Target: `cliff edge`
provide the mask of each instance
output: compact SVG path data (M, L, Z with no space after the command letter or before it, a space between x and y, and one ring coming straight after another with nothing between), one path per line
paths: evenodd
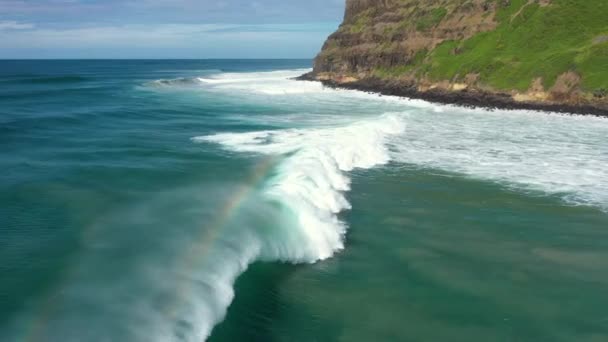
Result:
M339 29L328 38L314 63L313 71L302 78L318 80L330 85L426 99L440 102L495 107L544 109L557 111L608 115L608 20L608 1L568 0L347 0L344 20Z

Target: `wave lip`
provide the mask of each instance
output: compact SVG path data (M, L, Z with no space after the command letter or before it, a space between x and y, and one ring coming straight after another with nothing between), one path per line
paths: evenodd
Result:
M156 87L173 87L178 86L176 87L182 86L180 87L200 85L201 83L199 78L193 77L180 77L182 78L166 79L160 79L145 83L146 85Z
M288 95L308 93L315 93L323 91L324 87L321 83L317 82L295 81L294 78L311 70L309 69L295 69L291 70L273 71L248 73L225 73L204 77L197 78L200 82L219 90L236 90L240 92L267 95Z
M317 93L328 91L320 82L301 81L297 81L293 79L311 70L309 69L294 69L289 70L258 72L228 73L220 73L194 77L184 77L169 79L160 79L145 83L146 86L161 88L203 86L207 91L235 91L242 94L271 96L276 95L291 95Z

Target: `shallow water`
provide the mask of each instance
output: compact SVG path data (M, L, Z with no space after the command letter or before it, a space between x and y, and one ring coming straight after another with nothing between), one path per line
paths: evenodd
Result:
M606 239L608 223L608 120L591 117L548 115L543 113L472 110L348 91L324 89L320 84L290 80L308 69L310 61L5 61L0 63L0 139L4 152L0 157L1 236L0 339L11 341L200 341L288 341L451 340L599 341L608 338Z

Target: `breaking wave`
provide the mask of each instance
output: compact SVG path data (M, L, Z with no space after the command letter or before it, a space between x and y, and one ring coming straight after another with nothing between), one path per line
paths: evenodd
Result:
M167 79L163 79L155 80L146 84L146 85L154 87L160 87L189 86L193 86L200 85L201 81L197 78L187 77L181 77L183 78Z
M350 209L350 205L344 194L351 188L347 172L357 168L364 169L387 163L390 159L388 144L389 137L403 132L404 126L398 115L385 115L376 119L359 121L343 127L312 129L300 129L238 133L224 133L192 138L196 142L218 144L231 151L265 155L286 156L274 171L274 175L267 180L259 196L268 204L274 203L273 222L278 229L242 232L249 238L239 240L247 243L237 242L244 254L232 259L238 261L228 274L223 273L223 288L230 287L237 275L246 268L247 264L256 260L289 262L294 263L311 263L328 258L344 248L344 236L348 226L337 217L340 212ZM218 323L225 313L225 307L215 306L219 308L211 320ZM233 299L231 291L223 298ZM226 307L230 300L224 300ZM204 326L212 327L211 323Z
M498 182L518 190L530 190L563 198L568 203L608 208L608 147L604 138L608 130L608 120L594 118L544 114L522 111L490 111L442 106L420 101L323 88L319 83L294 81L290 79L307 70L292 70L260 73L229 73L196 79L208 89L214 91L256 95L251 97L284 95L291 101L299 101L298 106L307 100L331 98L330 104L338 114L334 122L330 119L315 127L223 133L194 137L193 142L218 145L226 150L238 153L278 157L281 161L272 167L272 174L254 197L265 204L262 211L272 218L272 228L246 227L219 252L222 269L205 270L213 274L218 295L207 299L206 314L201 316L202 323L200 336L208 336L214 325L221 321L234 295L232 285L237 276L256 260L310 263L329 258L344 248L344 237L348 227L337 215L351 207L345 195L350 189L349 170L372 168L392 161L398 164L456 172L474 178ZM389 102L391 111L381 115L361 116L345 113L373 107L384 109ZM300 117L291 115L289 120L306 121L308 113ZM274 118L265 116L255 116L265 123ZM345 123L344 115L351 120Z

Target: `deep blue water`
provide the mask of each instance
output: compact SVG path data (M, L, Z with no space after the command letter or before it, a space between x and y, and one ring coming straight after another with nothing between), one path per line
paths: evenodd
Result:
M0 61L0 340L5 341L380 341L476 340L499 341L600 341L608 339L608 298L605 294L608 274L608 120L532 112L484 111L443 106L417 101L323 88L319 83L292 81L311 66L311 60L123 60L9 61Z

